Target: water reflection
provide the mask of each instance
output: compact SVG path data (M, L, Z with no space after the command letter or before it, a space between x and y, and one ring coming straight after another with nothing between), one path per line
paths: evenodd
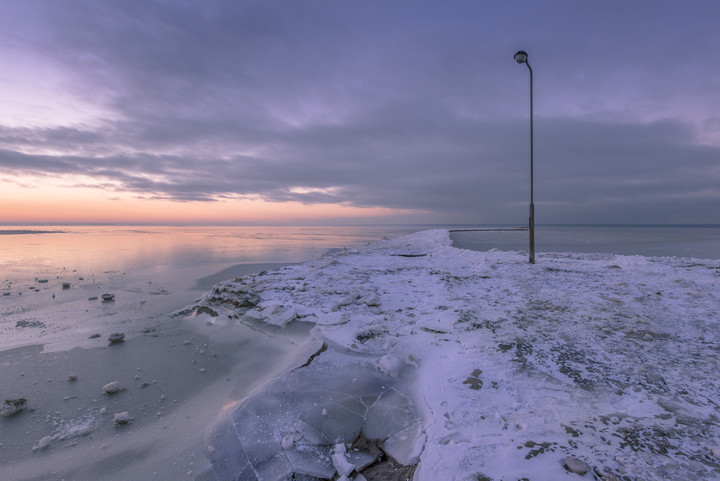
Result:
M394 236L416 231L422 228L377 226L373 227L117 227L110 226L54 227L36 228L23 226L11 229L15 231L62 231L57 233L3 235L0 256L0 269L3 273L3 279L31 279L37 277L53 277L67 271L98 274L106 272L213 264L234 263L284 263L299 262L319 256L329 249L366 243L387 236Z

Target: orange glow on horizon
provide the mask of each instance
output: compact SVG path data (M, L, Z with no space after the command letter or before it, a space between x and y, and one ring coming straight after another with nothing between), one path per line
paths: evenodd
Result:
M142 198L130 193L116 193L88 187L61 187L55 186L29 187L0 180L0 224L86 224L90 223L151 224L202 224L285 223L329 220L347 218L380 217L411 213L407 211L377 207L365 208L336 204L319 204L307 205L297 202L269 202L264 200L244 198L226 199L215 202L204 202L196 201L182 202L160 199Z

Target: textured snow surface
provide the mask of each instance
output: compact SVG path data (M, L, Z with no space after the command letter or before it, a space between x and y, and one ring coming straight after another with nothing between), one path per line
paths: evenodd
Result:
M356 412L343 416L335 437L322 433L324 418L315 404L339 405L365 395L352 390L359 386L370 387L375 397L394 392L414 409L394 407L407 415L388 444L404 438L398 451L406 462L418 461L415 480L552 480L581 478L564 467L568 456L590 465L589 479L697 480L720 479L720 462L714 453L720 451L720 326L720 261L589 254L540 253L532 266L523 252L476 252L452 248L447 230L432 230L334 253L309 262L221 283L195 306L250 325L314 322L313 335L331 348L258 392L228 416L237 432L249 432L256 451L295 449L300 462L308 461L296 440L322 438L321 449L303 469L317 478L337 476L337 443L350 443L369 418ZM249 453L236 435L209 441L216 453ZM252 406L279 406L266 417ZM332 395L320 391L324 382L332 386ZM390 411L374 419L395 419Z

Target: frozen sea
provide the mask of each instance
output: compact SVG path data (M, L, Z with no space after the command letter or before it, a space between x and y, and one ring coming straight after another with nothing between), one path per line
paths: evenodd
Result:
M2 308L0 315L0 349L34 343L43 343L47 350L78 346L76 329L83 333L114 322L120 309L125 322L165 315L183 306L218 282L246 273L313 259L332 249L354 246L383 238L418 231L419 227L199 227L116 226L0 226L0 288ZM113 304L99 302L104 293L116 294ZM18 322L43 329L15 329Z
M571 475L564 466L567 456L588 465L596 479L717 479L720 453L716 375L720 227L539 227L536 234L537 265L526 265L527 231L468 230L468 226L307 227L12 227L1 228L0 398L27 398L27 410L0 420L0 479L195 479L199 481L233 479L394 479L386 466L354 464L382 453L398 462L394 472L413 479L549 480ZM127 340L119 346L108 345L107 335L124 331ZM116 380L126 389L108 396L100 388ZM116 426L113 415L128 411L132 424ZM378 446L356 445L367 436ZM101 301L104 293L113 293L114 301Z

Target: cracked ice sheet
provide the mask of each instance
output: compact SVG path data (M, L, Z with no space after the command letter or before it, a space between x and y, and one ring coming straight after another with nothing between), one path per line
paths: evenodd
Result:
M524 253L498 251L476 252L452 248L447 232L436 229L321 257L313 261L221 284L228 297L237 291L250 291L262 301L295 310L298 322L332 319L312 329L315 336L353 351L380 356L387 354L419 368L412 393L430 414L424 430L428 438L415 475L416 480L489 478L495 480L555 480L570 476L563 468L563 459L569 455L587 462L595 472L607 477L676 480L719 478L720 462L712 453L720 443L720 386L717 375L720 346L717 323L720 310L720 260L558 253L538 254L536 265L529 265ZM224 304L225 315L241 316L244 310Z
M340 351L325 347L312 357L308 363L264 385L239 405L228 410L208 434L206 451L217 479L247 481L284 481L298 475L327 479L335 475L346 476L354 470L353 457L346 456L345 444L349 446L361 436L385 446L385 452L408 463L416 462L424 440L422 429L422 412L404 392L406 385L412 381L412 366L398 366L391 374L380 371L377 357ZM352 455L364 464L363 452L352 451Z

